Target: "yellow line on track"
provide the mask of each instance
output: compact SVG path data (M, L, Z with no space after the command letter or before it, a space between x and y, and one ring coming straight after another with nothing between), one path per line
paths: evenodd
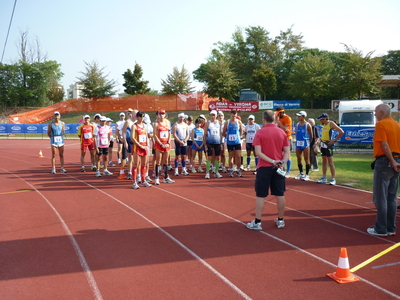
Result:
M0 195L7 194L17 193L26 192L30 192L34 190L19 190L17 191L6 192L0 193Z
M365 266L375 260L386 254L391 251L400 246L400 242L399 242L385 250L381 252L367 260L362 263L351 269L350 268L350 272L354 272Z

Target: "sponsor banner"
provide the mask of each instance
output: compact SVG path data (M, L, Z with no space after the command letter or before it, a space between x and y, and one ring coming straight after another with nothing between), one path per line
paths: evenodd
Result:
M42 134L43 130L43 128L42 130L43 124L24 124L24 133L31 134Z
M371 127L351 126L342 125L341 128L343 129L344 133L339 141L339 142L344 143L373 143L373 138L375 131L375 127L369 126Z
M383 103L387 104L391 107L391 111L400 111L400 100L396 100L390 99L392 100L383 100L382 99Z
M77 128L79 128L78 124L65 124L65 134L77 134Z
M8 133L7 129L7 125L9 124L0 124L0 133Z
M7 133L13 134L17 134L24 133L25 129L24 131L25 124L7 124L8 129L6 130L8 131Z
M209 110L215 110L219 111L228 112L234 109L238 111L239 112L257 112L258 110L258 102L225 102L213 101L209 103Z
M273 102L274 101L259 101L259 110L272 110L274 109Z
M301 107L301 105L300 100L273 100L273 109L275 109L280 106L281 106L285 109L300 109Z

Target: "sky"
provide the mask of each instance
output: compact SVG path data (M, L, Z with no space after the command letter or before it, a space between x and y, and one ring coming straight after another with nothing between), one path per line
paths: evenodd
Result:
M143 69L143 79L148 80L150 88L161 91L161 82L177 66L179 70L183 65L191 73L206 62L215 42L231 42L232 33L239 27L260 26L266 29L273 38L292 26L294 34L302 34L305 47L337 52L344 51L343 43L353 47L366 54L374 50L374 55L385 55L390 50L400 50L400 0L301 0L274 1L270 0L148 0L144 1L130 0L70 0L66 1L52 0L17 0L16 6L3 60L4 64L12 64L19 59L17 45L21 31L28 31L31 41L39 39L42 51L47 53L48 60L54 60L61 64L61 70L64 74L60 83L67 89L85 69L85 62L97 62L109 79L115 80L118 84L116 89L119 93L123 92L123 73L128 69L133 70L136 61ZM0 0L0 50L2 55L15 0ZM194 80L192 85L198 91L202 90L202 85Z

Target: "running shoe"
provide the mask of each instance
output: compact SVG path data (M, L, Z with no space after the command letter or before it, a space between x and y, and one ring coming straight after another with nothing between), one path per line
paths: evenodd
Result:
M205 171L200 167L202 166L199 166L197 171L200 173L203 173Z
M336 185L336 180L333 178L332 178L329 183L331 185Z
M174 176L179 176L179 172L180 171L176 170L175 169Z
M110 167L115 167L116 166L113 162L109 162L108 165Z
M62 167L60 171L62 173L67 173L66 169L63 167Z
M85 167L82 167L81 170L81 172L86 172L86 171Z
M286 173L285 178L290 178L290 176L291 178L290 173Z
M127 175L126 179L131 180L132 180L132 174L128 173L128 177Z
M257 175L257 170L256 170L252 173L255 175Z
M181 174L184 175L189 175L189 174L185 168L184 170L182 170Z
M262 229L261 222L257 223L255 223L255 220L252 221L246 224L246 226L249 230L250 229L258 231L261 231Z
M223 176L219 173L218 172L214 174L214 177L217 178L222 178Z
M197 173L196 169L194 168L196 167L191 167L191 172L193 173Z
M244 171L250 171L250 166L246 166L244 169Z
M318 169L320 168L315 168L311 170L314 171L315 171L315 172L320 170Z
M98 169L94 166L92 166L92 171L96 171Z
M160 183L159 178L155 178L155 182L154 185L160 185Z
M168 165L167 170L170 171L173 169L172 166L173 165Z
M102 176L99 170L97 170L96 173L95 177L96 176L97 177L101 177Z
M376 228L367 228L367 233L371 235L383 237L385 237L389 235L385 233L377 233L375 229Z
M137 182L135 182L132 184L132 188L135 189L139 189L139 184L138 186Z
M119 157L118 161L118 164L121 164L121 159Z
M242 164L239 169L242 170L244 170L244 166Z
M215 166L212 166L212 172L210 172L215 174L216 173L215 170Z
M54 167L51 172L51 174L56 174L56 169Z
M163 183L174 183L176 182L168 177L164 179L163 178Z
M305 176L301 179L304 181L309 181L310 177L309 179L309 175L305 174L307 175L303 175Z
M226 166L222 166L222 171L223 173L227 173L227 171L225 167Z
M153 185L151 184L146 181L145 181L139 186L144 187L150 187Z
M280 221L277 217L274 221L275 222L278 229L283 229L285 227L285 223L283 219L281 220Z
M236 173L238 177L242 177L242 171L239 169Z
M210 179L210 173L208 172L206 172L205 177L205 179Z
M152 179L148 176L146 176L145 179L146 182L151 183L152 181Z
M296 180L299 180L303 178L305 176L303 175L305 174L301 173L293 178Z
M114 174L112 173L106 169L103 171L103 175L107 175L110 176Z
M316 182L318 183L328 183L327 178L326 177L322 177L321 179Z
M234 173L233 172L235 171L231 170L229 176L230 177L234 177Z
M387 235L390 236L396 236L396 232L387 232Z

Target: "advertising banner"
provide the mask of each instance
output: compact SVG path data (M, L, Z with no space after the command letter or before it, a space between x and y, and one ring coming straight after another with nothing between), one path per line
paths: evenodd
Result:
M42 134L43 130L43 124L24 124L24 133L29 134Z
M0 124L0 133L8 133L7 130L7 124Z
M344 133L339 141L339 142L344 143L373 143L373 138L375 131L375 127L370 126L372 127L350 126L342 125L341 128L343 129Z
M13 134L17 134L24 133L24 126L25 128L24 124L7 124L8 129L8 133Z
M234 109L238 111L239 112L257 112L259 107L258 102L225 102L213 101L209 103L209 110L215 110L219 111L228 112Z
M259 110L273 110L274 108L273 101L259 101Z
M280 106L281 106L285 109L300 109L301 107L301 105L300 100L273 100L273 109L275 109Z

